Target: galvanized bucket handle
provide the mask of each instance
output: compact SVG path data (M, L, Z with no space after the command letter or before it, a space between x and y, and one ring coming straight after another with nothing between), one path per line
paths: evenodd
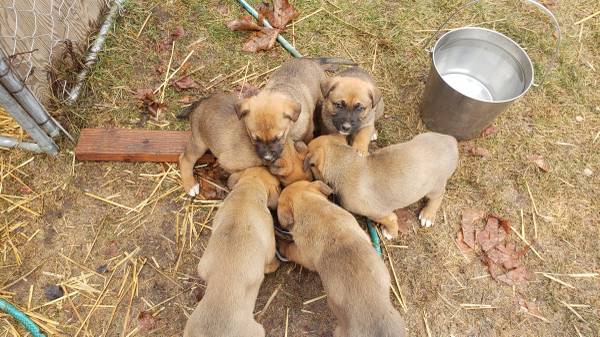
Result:
M562 37L560 26L554 14L547 8L543 4L536 0L523 0L537 7L545 13L550 19L554 27L557 34L557 41L554 55L552 57L549 61L546 67L545 71L541 77L540 84L532 84L535 86L540 86L544 83L546 75L551 72L555 65L557 59L560 52L560 45ZM457 14L465 9L474 5L475 4L480 2L482 0L473 0L463 5L454 11L431 36L427 41L426 45L429 52L431 52L430 45L431 42L438 34Z

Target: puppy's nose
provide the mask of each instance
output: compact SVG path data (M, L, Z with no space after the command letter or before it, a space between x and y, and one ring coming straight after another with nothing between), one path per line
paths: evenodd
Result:
M270 152L268 153L266 153L263 157L263 158L265 161L269 161L269 162L274 160L274 155Z
M341 131L348 132L351 130L352 126L350 122L344 122L341 126Z

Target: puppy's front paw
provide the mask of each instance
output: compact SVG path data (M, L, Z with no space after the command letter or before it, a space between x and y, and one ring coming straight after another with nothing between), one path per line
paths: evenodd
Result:
M420 212L419 217L420 223L422 227L431 227L434 223L435 218L435 214L427 214L430 213L426 210L428 209L424 209Z
M384 239L389 240L391 240L393 238L392 234L389 233L386 228L383 228L382 230L382 234L384 238Z
M376 130L374 133L373 131L373 133L370 140L372 141L376 141L378 138L378 134Z
M283 176L288 175L289 170L288 163L284 159L280 158L281 159L278 159L272 164L269 167L270 172L274 175L279 176Z
M198 183L194 185L188 190L188 195L192 197L194 197L200 194L200 186Z

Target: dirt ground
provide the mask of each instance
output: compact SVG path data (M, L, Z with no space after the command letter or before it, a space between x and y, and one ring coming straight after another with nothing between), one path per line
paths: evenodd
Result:
M577 22L600 10L597 0L545 0L562 23L563 45L555 70L496 120L497 133L461 144L460 166L451 180L436 226L424 230L412 223L410 232L387 244L386 264L396 272L398 296L389 294L406 321L408 336L600 336L600 193L600 48L600 16ZM50 336L179 336L204 287L194 273L210 234L210 219L219 205L219 200L188 200L180 188L176 164L80 162L73 159L73 144L62 140L60 154L55 158L18 151L0 151L0 296L28 312ZM268 72L290 56L278 46L267 52L248 54L241 51L245 33L230 32L224 24L243 13L236 2L129 0L119 18L76 106L70 107L56 102L53 112L75 136L81 127L112 127L184 130L188 124L175 118L187 95L193 99L218 90L230 90L243 81L259 86L268 78ZM384 94L386 114L378 124L378 147L406 140L425 130L418 109L429 67L426 40L460 2L456 1L292 1L302 14L283 34L306 56L339 56L353 59L372 72ZM318 276L292 264L283 264L276 273L266 276L256 303L257 320L265 326L268 336L332 336L335 320L327 306ZM477 253L462 254L455 243L462 211L474 207L507 219L523 239L513 233L507 239L521 248L532 244L522 261L530 274L529 282L511 287L492 278ZM482 26L506 33L527 49L540 75L551 56L556 37L544 16L522 1L496 1L483 3L453 18L448 27ZM176 40L171 63L171 73L194 50L183 69L200 87L179 92L169 85L163 96L167 105L156 120L142 113L136 90L160 87L171 57L171 47L159 47L179 25L186 33ZM0 313L0 336L26 336L22 329L7 316ZM539 169L529 157L538 154L549 167L548 172ZM488 150L485 156L474 155L468 146ZM48 285L60 285L65 294L58 294ZM416 214L420 205L412 205L410 211Z

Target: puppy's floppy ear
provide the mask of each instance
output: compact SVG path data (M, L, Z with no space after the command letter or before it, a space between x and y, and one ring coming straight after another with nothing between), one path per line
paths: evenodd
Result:
M320 84L322 95L326 100L330 93L337 86L338 82L335 78L327 78L323 80L322 80Z
M382 96L381 90L376 86L375 85L371 85L371 87L369 90L369 95L371 99L372 103L372 108L374 108L379 102Z
M307 171L312 167L318 166L317 167L321 172L321 168L320 165L323 159L324 155L324 151L322 148L318 148L311 153L309 152L306 156L303 163L303 167L304 171Z
M235 110L236 114L240 120L244 118L250 111L250 110L247 104L247 99L240 99L242 100L238 100L235 104Z
M293 100L289 100L289 103L290 111L284 113L284 117L289 119L295 122L297 121L300 115L301 111L301 104Z
M289 228L293 225L294 221L292 209L290 203L286 200L282 201L284 202L279 202L277 209L277 214L280 226L283 228Z
M328 196L333 193L333 189L327 185L327 184L322 181L318 180L311 182L311 185L315 186L323 195Z
M233 173L229 176L227 184L229 188L229 189L233 189L241 177L242 176L242 172L237 172Z

